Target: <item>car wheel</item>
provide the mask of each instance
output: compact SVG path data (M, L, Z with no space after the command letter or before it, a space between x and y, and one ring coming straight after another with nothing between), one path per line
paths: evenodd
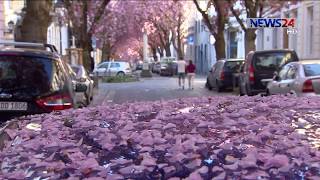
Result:
M270 96L270 92L268 88L266 91L266 96Z
M212 90L212 86L211 86L209 81L207 77L206 86L209 90Z
M125 73L123 72L118 72L117 75L118 76L123 77L121 76L125 76Z

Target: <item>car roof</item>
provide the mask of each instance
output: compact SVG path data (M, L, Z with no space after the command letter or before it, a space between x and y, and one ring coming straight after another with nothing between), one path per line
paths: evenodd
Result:
M261 50L253 51L253 53L270 53L285 52L296 52L294 50L290 49L274 49L272 50Z
M122 61L103 61L105 62L101 62L100 64L109 63L128 63L130 62Z
M60 57L57 53L53 53L49 51L45 50L36 49L22 48L10 48L6 47L4 48L0 48L0 56L3 55L16 55L31 56L47 58L56 59L60 58Z
M224 61L243 61L245 60L240 58L238 59L227 59Z
M303 64L301 65L306 64L320 64L320 59L318 60L313 59L311 60L302 60L297 62L293 62L297 64Z

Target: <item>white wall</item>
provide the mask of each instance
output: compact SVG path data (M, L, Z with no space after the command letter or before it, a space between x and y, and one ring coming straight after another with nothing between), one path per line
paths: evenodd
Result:
M69 46L68 40L69 38L68 32L68 28L67 26L63 26L60 28L57 24L53 22L53 24L52 22L48 28L47 35L47 43L55 45L60 54L65 55L66 55L66 53L65 49L70 47ZM62 53L60 50L60 45L61 45ZM61 32L61 38L60 35L60 30ZM61 44L60 44L60 40L61 40Z

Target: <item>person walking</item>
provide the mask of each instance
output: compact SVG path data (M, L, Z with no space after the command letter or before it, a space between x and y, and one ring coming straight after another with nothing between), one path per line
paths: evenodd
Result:
M189 63L187 67L186 68L186 69L188 80L189 89L194 89L194 83L195 73L196 67L193 63L192 60L189 60Z
M185 79L186 62L182 59L180 59L179 61L178 59L177 66L178 66L177 68L179 81L179 85L180 89L182 86L182 89L184 89Z

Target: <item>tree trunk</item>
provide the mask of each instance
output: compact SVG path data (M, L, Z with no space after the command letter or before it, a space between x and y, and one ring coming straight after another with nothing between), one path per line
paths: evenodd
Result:
M111 50L111 46L109 42L107 42L103 44L102 51L102 60L105 61L110 60L112 54Z
M217 33L217 35L215 37L216 40L214 45L215 47L216 55L216 59L219 60L224 59L226 58L225 45L224 33Z
M18 25L16 29L15 40L18 41L34 42L41 43L46 43L47 41L47 30L49 25L51 21L51 18L49 13L51 9L52 5L52 1L50 0L37 1L33 0L26 0L26 3L25 14L20 25Z
M160 58L164 56L163 50L161 48L157 48L157 50L160 56Z
M153 55L154 61L157 61L157 48L156 47L152 47L151 50Z
M165 46L166 55L167 57L171 57L171 54L170 43L167 43Z
M254 51L256 47L255 46L255 40L256 38L255 29L247 29L245 33L245 54L247 55L250 51Z

